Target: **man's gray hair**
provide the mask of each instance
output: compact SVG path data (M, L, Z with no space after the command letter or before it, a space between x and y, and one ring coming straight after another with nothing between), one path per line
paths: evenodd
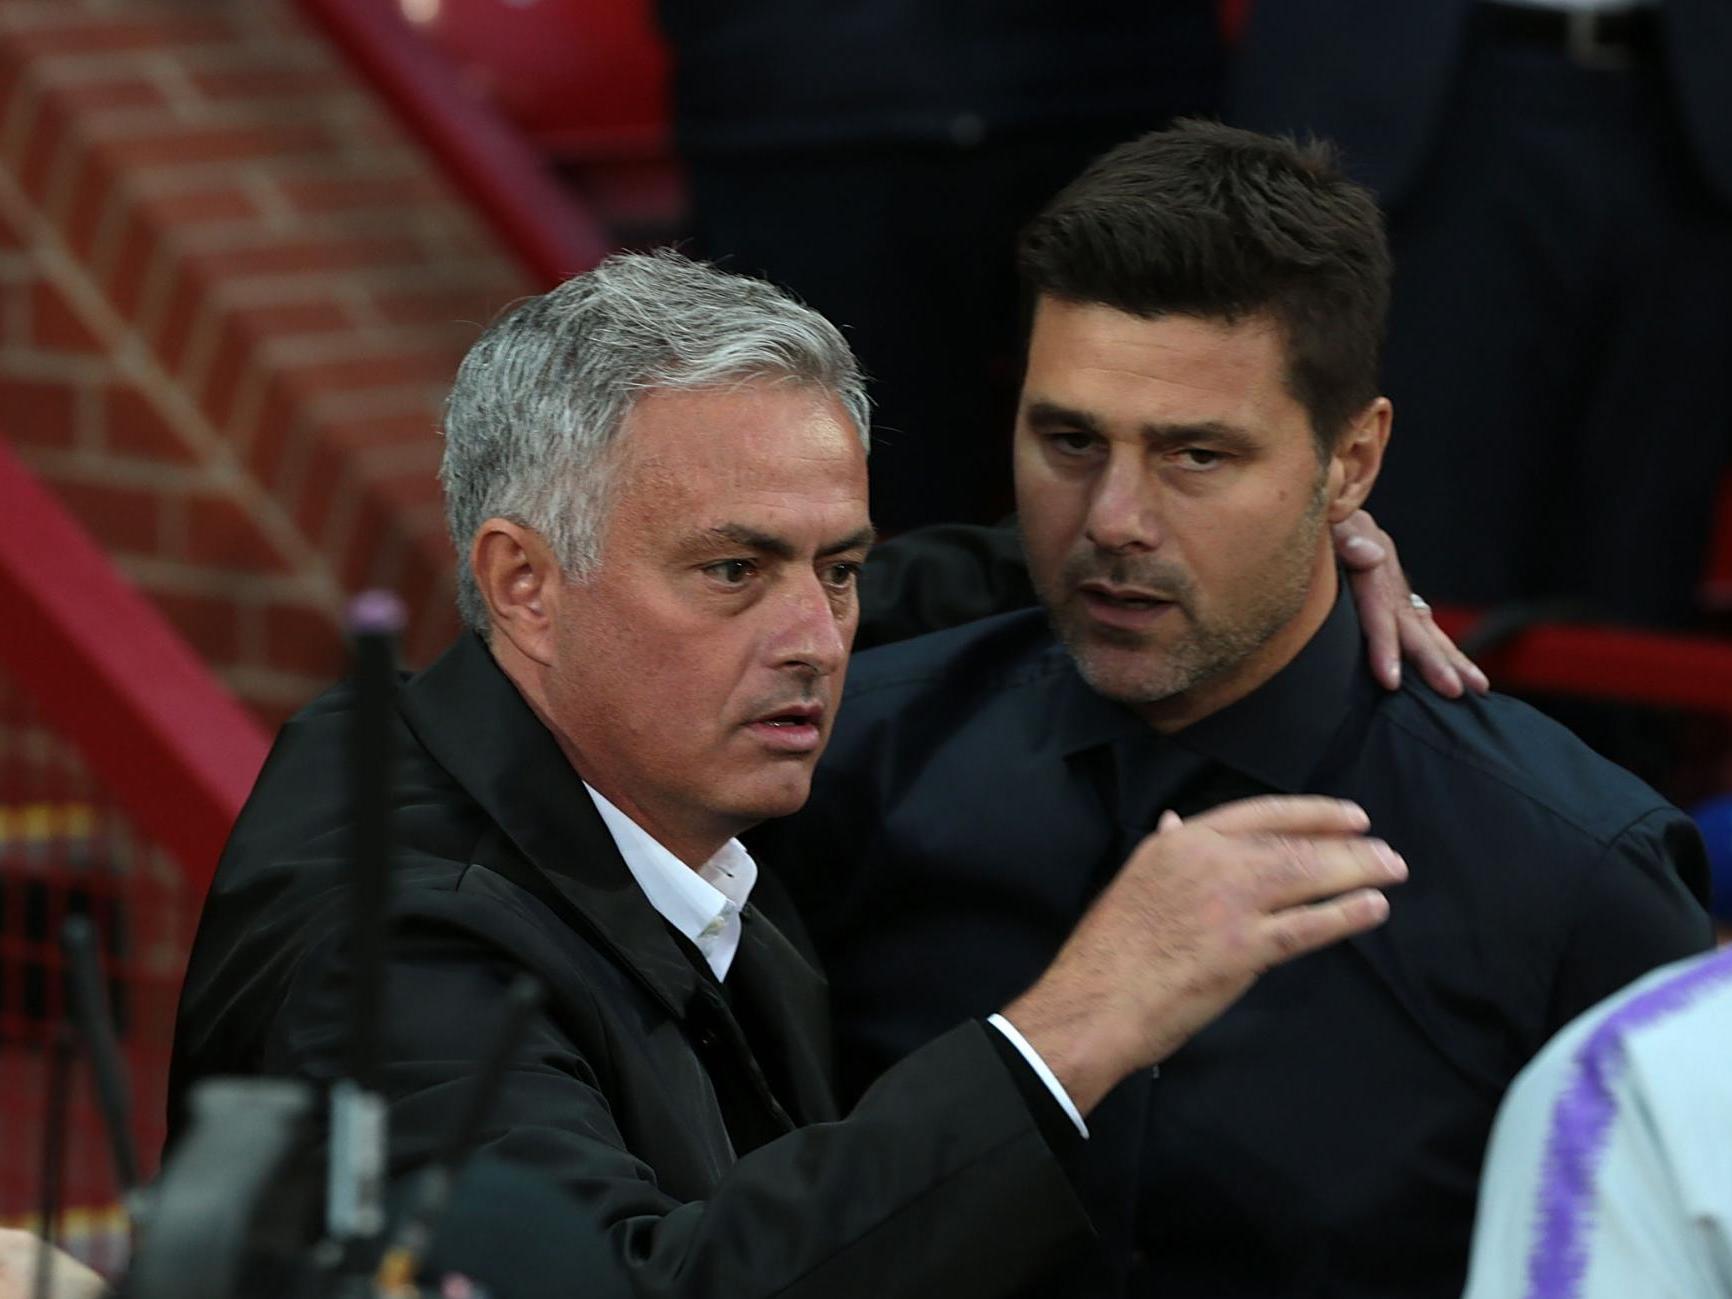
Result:
M498 515L533 529L547 541L566 576L580 580L595 570L611 493L612 446L636 400L648 391L728 385L760 378L782 379L832 392L847 412L863 444L868 442L869 409L860 367L840 332L826 319L765 282L723 272L666 249L649 254L618 254L545 294L519 303L488 327L465 356L447 402L441 475L449 530L458 553L458 605L465 622L480 632L488 628L488 611L469 566L469 548L482 521Z

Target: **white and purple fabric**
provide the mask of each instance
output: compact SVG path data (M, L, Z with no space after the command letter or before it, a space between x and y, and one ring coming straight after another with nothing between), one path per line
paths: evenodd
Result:
M1485 1169L1465 1299L1732 1299L1732 952L1731 948L1661 968L1588 1012L1563 1029L1519 1077L1500 1110Z

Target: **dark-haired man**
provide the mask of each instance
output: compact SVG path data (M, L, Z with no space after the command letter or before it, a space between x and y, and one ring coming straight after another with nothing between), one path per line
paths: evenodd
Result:
M1020 260L1035 303L1014 449L1021 527L1034 588L1044 604L861 655L810 805L766 847L808 863L799 888L831 974L847 1072L856 1086L954 1021L997 1003L1033 978L1138 836L1246 794L1323 792L1357 799L1414 866L1386 929L1268 975L1228 1013L1157 1067L1120 1085L1091 1116L1084 1187L1103 1246L1050 1292L1073 1295L1451 1295L1459 1293L1486 1130L1507 1082L1559 1024L1648 968L1707 945L1700 843L1680 813L1543 718L1507 698L1446 702L1420 682L1386 694L1362 665L1356 608L1339 583L1328 532L1366 500L1381 462L1393 415L1375 380L1389 269L1378 213L1367 193L1342 179L1326 151L1199 123L1125 144L1096 163L1028 228Z

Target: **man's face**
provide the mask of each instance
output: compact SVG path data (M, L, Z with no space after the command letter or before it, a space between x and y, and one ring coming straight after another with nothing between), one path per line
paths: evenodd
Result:
M1105 307L1041 299L1036 311L1016 432L1015 467L1021 525L1034 583L1061 637L1091 687L1139 709L1159 728L1181 727L1250 692L1291 659L1323 619L1335 594L1325 509L1340 471L1333 461L1321 463L1307 413L1284 385L1285 351L1281 330L1265 316L1232 324L1185 315L1146 319Z
M547 689L549 719L584 778L690 865L750 824L800 808L832 724L857 619L856 575L870 543L865 452L839 403L827 393L789 384L754 382L737 387L648 393L628 416L598 568L587 581L559 584Z

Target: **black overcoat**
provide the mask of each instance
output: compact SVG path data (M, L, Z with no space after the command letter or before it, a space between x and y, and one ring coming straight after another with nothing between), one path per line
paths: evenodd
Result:
M592 1232L617 1277L641 1296L992 1296L1050 1264L1087 1226L1080 1207L990 1029L965 1023L887 1074L846 1118L837 1119L829 1079L825 985L773 878L764 875L748 908L727 994L690 959L638 889L573 768L479 640L467 635L400 692L393 790L399 846L381 1048L394 1171L424 1163L453 1125L509 981L529 969L547 986L547 1003L515 1055L484 1135L490 1153L544 1170L578 1202L574 1231ZM347 1007L342 958L349 864L346 744L355 696L341 685L287 723L233 832L204 911L179 1011L171 1092L171 1125L192 1081L216 1074L286 1073L322 1080L341 1074Z

